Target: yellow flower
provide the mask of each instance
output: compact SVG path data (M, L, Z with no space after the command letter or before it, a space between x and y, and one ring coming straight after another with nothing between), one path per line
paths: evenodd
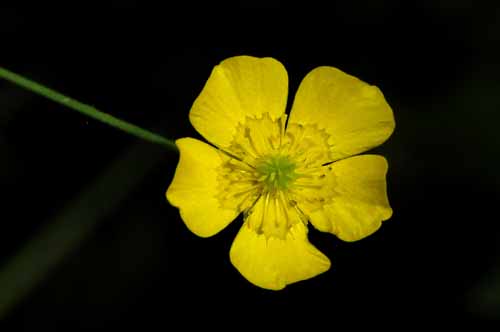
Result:
M387 198L385 177L388 165L384 157L375 155L355 155L383 143L393 132L395 125L392 111L378 88L367 84L333 67L319 67L311 71L303 80L298 90L288 120L285 112L288 89L287 71L276 59L239 56L226 59L214 68L205 86L190 110L190 120L195 129L214 146L192 138L182 138L175 141L180 151L180 159L173 180L166 193L169 203L179 208L182 219L192 232L202 237L209 237L219 232L240 214L244 213L244 223L230 249L230 260L242 275L252 283L266 289L279 290L292 283L311 278L330 269L330 260L307 241L308 221L322 232L329 232L346 241L355 241L374 233L383 221L391 217L392 211Z

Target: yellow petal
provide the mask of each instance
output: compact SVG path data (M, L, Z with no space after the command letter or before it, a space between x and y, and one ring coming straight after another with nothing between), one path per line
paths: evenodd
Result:
M217 173L216 169L227 159L221 152L207 144L198 140L191 138L180 138L176 142L180 152L180 159L173 179L166 193L167 200L174 206L179 208L181 217L189 229L198 236L207 237L214 235L226 227L240 212L233 209L222 208L216 196L217 192Z
M312 224L318 229L325 232L331 232L344 241L356 241L373 233L381 226L381 222L391 217L392 211L387 198L386 185L387 162L384 157L376 155L360 155L335 162L329 165L331 169L331 173L336 179L333 190L335 193L331 200L321 209L308 211L308 205L300 206L309 217Z
M197 131L210 142L221 148L228 148L237 130L238 123L243 123L247 117L260 117L267 112L273 120L278 119L285 111L288 89L288 79L286 70L280 62L271 58L258 58L247 56L237 56L222 61L219 65L215 66L205 86L193 105L190 112L190 121Z
M393 132L395 125L393 114L382 93L377 87L369 85L333 67L318 67L310 72L304 79L300 85L296 95L290 116L289 122L304 125L317 125L319 129L323 129L330 135L329 142L331 146L331 160L335 160L363 152L384 142Z
M246 221L234 241L230 251L231 262L246 279L257 286L268 289L275 290L283 289L287 285L302 280L308 279L328 270L331 262L307 240L307 227L302 223L295 224L289 231L285 239L273 237L268 238L263 234L258 234Z

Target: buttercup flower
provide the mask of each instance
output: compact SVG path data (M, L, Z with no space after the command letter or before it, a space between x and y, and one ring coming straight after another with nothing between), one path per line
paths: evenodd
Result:
M367 84L333 67L319 67L311 71L300 84L289 117L285 113L288 89L287 71L276 59L239 56L224 60L214 68L205 86L190 110L190 120L195 129L213 145L191 138L179 138L176 143L180 151L180 159L173 180L166 193L169 203L179 208L182 219L192 232L202 237L209 237L219 232L240 214L244 214L244 222L230 249L230 260L240 273L252 283L266 289L279 290L292 283L314 277L330 268L330 260L307 241L308 221L320 231L329 232L346 241L355 241L374 233L383 221L391 217L392 211L387 198L385 178L388 166L384 157L376 155L356 155L383 143L393 132L395 125L392 111L378 88Z

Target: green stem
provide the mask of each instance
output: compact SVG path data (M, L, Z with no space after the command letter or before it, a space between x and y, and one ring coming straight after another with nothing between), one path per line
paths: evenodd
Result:
M128 133L145 140L165 146L173 150L177 151L177 147L173 141L156 134L137 126L117 118L111 115L98 110L91 106L80 102L64 95L58 92L26 78L10 71L0 67L0 77L31 91L86 115Z

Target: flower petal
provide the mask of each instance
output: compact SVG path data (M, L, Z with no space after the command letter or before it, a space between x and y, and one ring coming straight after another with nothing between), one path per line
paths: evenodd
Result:
M331 146L331 161L343 158L366 151L384 142L392 133L395 127L393 114L382 93L378 88L365 83L356 78L345 73L336 68L323 66L313 70L302 80L296 95L290 116L289 123L295 123L303 125L313 124L324 130L330 135L329 142Z
M258 58L247 56L237 56L222 61L219 65L215 66L204 88L192 106L189 116L192 124L198 132L210 142L221 148L228 148L237 130L238 123L243 123L247 117L260 117L267 112L273 120L278 119L285 111L288 89L288 79L286 70L281 63L272 58Z
M356 241L373 233L381 226L381 222L390 218L393 213L388 201L386 189L386 176L388 165L384 157L376 155L360 155L335 162L330 164L332 176L335 176L334 189L335 193L331 201L320 209L309 211L307 205L299 206L309 217L312 224L321 231L332 233L344 241Z
M189 229L198 236L207 237L214 235L226 227L230 222L236 218L240 211L234 209L222 208L216 196L217 190L217 169L228 157L216 149L205 143L192 138L182 138L175 141L180 151L180 159L173 179L166 193L167 200L174 206L179 208L181 217Z
M313 246L307 239L307 227L302 223L296 223L289 231L285 239L274 237L267 238L264 234L258 234L246 221L234 241L230 251L231 262L246 279L257 286L268 289L275 290L283 289L288 284L311 278L330 269L330 260Z

